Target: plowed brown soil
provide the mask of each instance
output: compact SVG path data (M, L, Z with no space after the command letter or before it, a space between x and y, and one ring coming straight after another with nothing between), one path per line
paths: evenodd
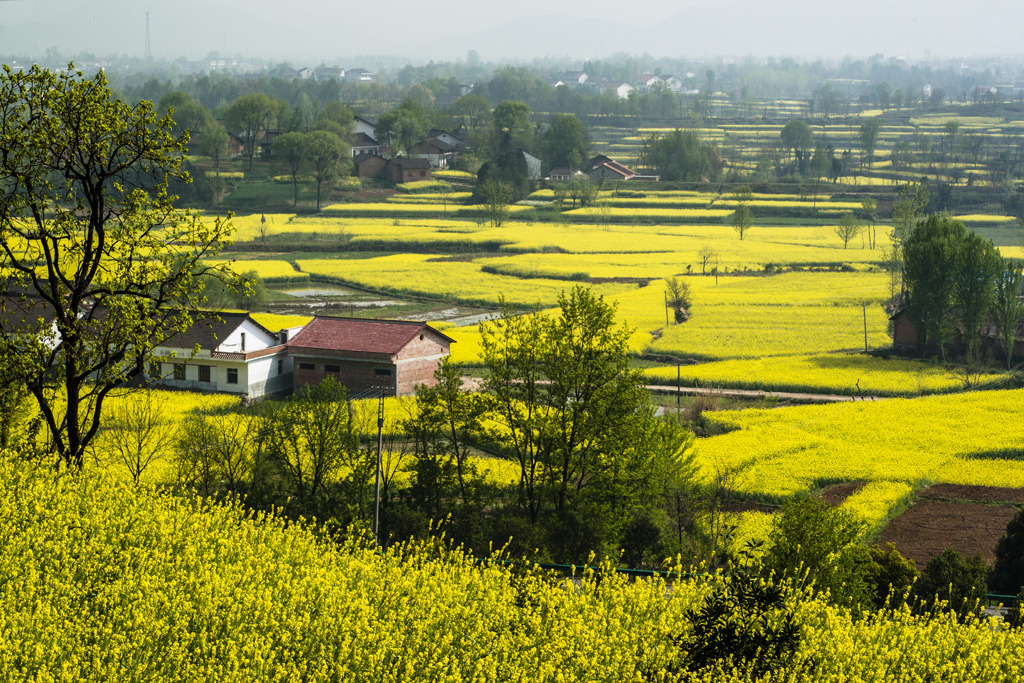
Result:
M893 521L883 531L879 539L881 543L891 542L903 556L915 561L919 570L923 570L928 561L950 547L967 557L979 553L990 567L994 561L994 547L1005 531L1006 526L1016 513L1016 507L1008 503L1024 502L1024 490L976 486L960 486L944 484L930 487L921 492L919 500Z

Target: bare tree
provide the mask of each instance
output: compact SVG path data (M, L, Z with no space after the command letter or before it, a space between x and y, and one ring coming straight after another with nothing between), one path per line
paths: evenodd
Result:
M707 275L707 267L713 262L717 261L719 253L710 246L705 244L700 249L699 255L701 262L701 269L702 275Z
M172 428L161 419L160 408L150 391L131 393L113 412L113 417L107 428L107 448L119 462L127 468L134 484L138 485L143 474L156 459L161 458L173 447L175 434Z

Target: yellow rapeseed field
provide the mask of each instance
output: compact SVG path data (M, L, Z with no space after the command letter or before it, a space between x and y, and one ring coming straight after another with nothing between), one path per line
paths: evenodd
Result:
M775 391L872 396L910 396L955 391L962 388L962 381L943 365L929 362L893 358L888 359L860 354L819 354L718 361L696 365L685 365L679 368L679 376L684 386L698 386ZM647 369L644 373L652 383L676 383L677 369L673 366Z
M669 672L678 652L672 638L690 636L683 613L697 605L708 584L702 579L674 581L671 590L661 578L633 581L609 572L582 571L579 582L543 580L539 574L475 560L435 546L378 550L354 540L339 546L299 524L243 512L239 506L160 494L124 485L102 475L58 476L4 459L0 465L0 663L0 678L6 681L255 681L443 681L447 682L540 681L750 681L741 669L694 676ZM916 616L905 610L853 620L847 612L817 600L790 598L802 635L795 658L762 681L895 682L943 679L986 682L1019 680L1024 672L1024 633L976 620L957 621L953 616Z
M820 481L890 481L911 484L922 482L1024 487L1024 425L1017 417L1024 390L1002 390L906 399L892 399L764 410L727 411L705 414L712 423L730 432L698 441L696 449L705 472L732 471L741 490L776 496L787 496L814 488Z

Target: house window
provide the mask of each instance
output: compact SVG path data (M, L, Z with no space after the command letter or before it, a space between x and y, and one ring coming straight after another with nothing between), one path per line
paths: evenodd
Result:
M154 362L150 364L149 374L151 379L161 379L161 366L159 362Z
M277 374L279 375L284 374L284 360L280 358L277 362Z
M210 366L198 365L199 377L199 382L211 382L211 370Z
M298 367L302 370L315 370L315 365L312 363L300 363Z
M174 365L173 376L175 380L180 380L182 381L186 379L186 364L175 363Z
M240 332L240 339L241 351L245 353L246 347L246 335L243 331L241 334Z
M390 377L392 373L391 369L381 369L379 368L375 370L375 374L378 376Z
M227 368L227 384L238 384L238 369L234 368Z
M325 365L325 372L332 373L336 373L340 372L340 365L332 365L328 364L330 365Z

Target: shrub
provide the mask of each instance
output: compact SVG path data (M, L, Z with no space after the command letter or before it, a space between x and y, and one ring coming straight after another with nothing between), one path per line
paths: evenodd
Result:
M990 578L990 584L992 589L997 592L1007 594L1016 594L1024 584L1024 508L1020 508L1008 524L1005 533L998 542L995 549L996 560Z
M863 575L858 569L863 563L863 548L853 547L865 525L845 509L832 507L822 501L807 497L788 500L776 517L768 539L770 544L762 559L762 568L767 574L787 579L795 586L809 589L817 593L828 593L830 602L858 607L870 603L870 589Z
M946 603L948 608L963 616L980 613L981 603L987 591L987 569L980 553L966 559L953 549L945 549L942 554L929 561L923 573L919 586L918 594L928 606L934 609L942 602Z

